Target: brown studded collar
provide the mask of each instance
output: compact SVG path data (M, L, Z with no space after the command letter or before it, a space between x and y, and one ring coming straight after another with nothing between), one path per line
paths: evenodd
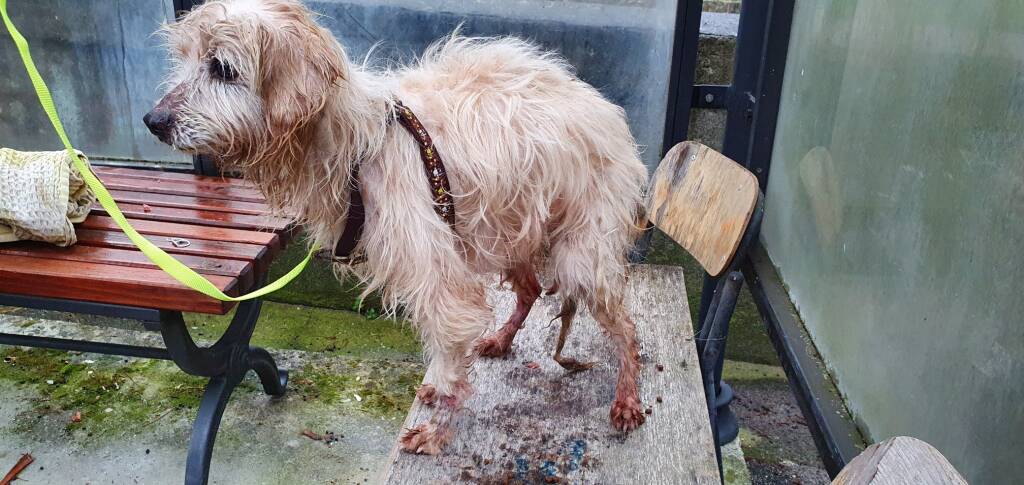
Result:
M395 100L393 117L409 132L419 145L420 156L427 176L434 210L442 220L448 223L454 232L455 226L454 202L451 192L450 182L442 159L425 128L412 111L401 102ZM334 250L334 257L343 262L353 262L351 256L362 235L365 219L365 211L360 191L360 184L358 176L359 164L353 166L349 209L344 231Z

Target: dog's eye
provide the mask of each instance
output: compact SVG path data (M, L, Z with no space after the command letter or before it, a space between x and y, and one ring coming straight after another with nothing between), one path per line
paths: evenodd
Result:
M224 81L233 81L238 78L238 73L231 65L216 58L212 58L209 62L209 69L212 76Z

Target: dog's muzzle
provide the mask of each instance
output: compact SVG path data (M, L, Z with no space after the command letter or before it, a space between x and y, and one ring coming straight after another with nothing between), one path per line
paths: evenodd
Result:
M154 135L161 141L170 145L172 131L176 120L174 114L171 110L158 106L144 116L143 121L153 135Z

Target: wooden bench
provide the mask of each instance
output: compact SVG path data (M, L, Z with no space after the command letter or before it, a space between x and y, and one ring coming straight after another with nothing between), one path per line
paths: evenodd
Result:
M248 345L260 312L261 300L241 302L226 333L212 347L200 348L193 342L181 312L225 314L235 305L213 299L185 287L156 267L137 249L98 205L84 222L76 226L78 243L66 249L33 242L0 244L0 305L14 306L129 318L143 321L148 329L160 331L167 348L155 348L0 333L0 344L38 347L172 360L185 372L210 378L193 429L187 462L185 484L199 484L207 482L213 445L224 408L235 386L250 369L257 373L267 394L283 395L288 377L265 350ZM233 296L249 292L264 284L270 263L289 241L290 227L288 220L268 216L268 209L260 193L242 180L123 168L95 167L94 171L111 192L125 214L140 234L207 278L226 294Z
M868 447L843 468L833 481L833 485L898 485L911 484L934 485L964 485L968 483L940 452L930 445L922 441L911 437L900 436L891 438Z
M564 353L598 365L584 372L568 373L551 359L560 326L550 323L560 308L556 297L544 296L536 304L506 359L479 359L470 375L477 392L457 419L454 440L439 457L405 454L396 446L381 481L388 484L503 483L706 484L721 482L717 443L720 429L718 417L728 410L720 378L725 334L742 278L736 268L757 233L762 201L756 179L745 169L703 145L685 142L672 149L661 163L653 181L648 208L650 221L691 252L712 276L722 275L699 333L694 335L681 268L641 265L630 268L627 301L636 326L642 364L640 398L649 411L645 424L627 436L612 430L607 411L613 398L617 366L607 339L589 315L580 315ZM487 295L497 312L495 322L503 322L515 307L515 294L495 287ZM406 420L406 427L428 420L432 410L416 400Z

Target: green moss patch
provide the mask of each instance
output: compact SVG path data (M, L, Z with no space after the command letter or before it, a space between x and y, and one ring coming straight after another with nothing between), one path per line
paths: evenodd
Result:
M394 360L390 359L370 360L353 359L330 367L309 364L292 374L291 386L294 392L305 400L317 401L328 405L347 404L371 415L385 417L400 417L407 413L414 399L416 390L423 378L424 368L420 362L409 360Z
M107 357L91 361L62 352L38 349L4 348L1 352L0 379L13 382L34 389L37 393L31 409L14 424L16 430L27 432L33 429L37 420L47 417L61 417L65 421L64 429L67 433L96 437L133 432L174 411L191 411L198 406L204 383L203 379L182 373L167 362L153 361L125 361Z
M723 379L731 383L754 384L762 383L781 384L787 384L787 378L783 369L778 366L750 363L740 361L726 360L723 369Z
M349 276L340 281L335 275L331 263L320 259L313 259L299 277L280 290L267 296L267 300L302 305L345 310L361 307L361 311L372 311L377 314L381 314L381 303L377 295L372 295L362 302L359 297L363 289L356 278ZM270 269L270 277L271 281L285 274L305 258L307 249L306 240L300 239L290 244L283 253L276 258Z
M271 302L265 302L253 339L254 345L270 348L302 350L312 352L329 352L352 356L407 354L416 354L421 351L415 332L404 322L381 318L370 319L354 312L300 306ZM201 338L215 339L222 335L232 318L232 313L224 316L197 314L186 314L186 320L194 336Z

